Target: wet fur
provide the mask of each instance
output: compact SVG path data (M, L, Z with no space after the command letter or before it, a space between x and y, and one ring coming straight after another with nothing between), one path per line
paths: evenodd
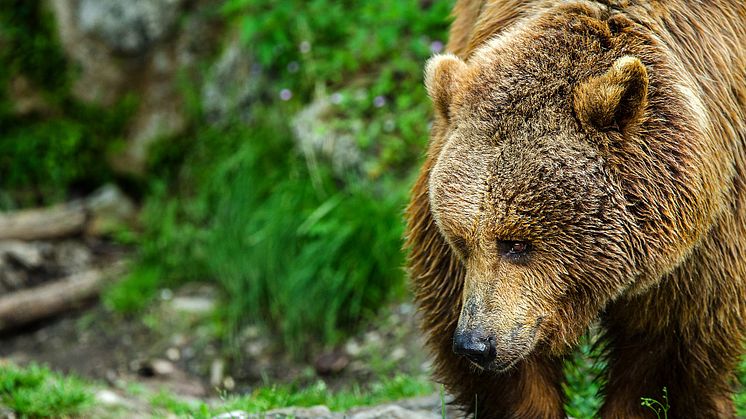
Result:
M441 112L434 122L429 148L407 210L409 265L415 297L422 313L422 326L434 355L434 374L469 412L477 401L479 418L564 417L561 361L584 328L597 317L604 327L609 351L605 402L600 413L605 418L650 417L640 403L640 397L660 398L662 388L667 386L671 407L669 417L706 418L735 416L731 399L734 374L746 329L746 8L742 1L687 2L683 1L460 1L456 4L448 49L471 65L491 54L487 44L497 37L526 37L527 43L511 43L513 62L533 97L494 109L475 108L467 115L477 126L492 123L492 111L520 116L548 103L555 109L567 111L533 117L547 127L566 127L582 132L595 153L603 157L602 170L618 182L622 196L614 195L596 211L634 219L602 219L611 229L582 243L590 253L576 265L562 265L567 272L559 281L575 281L564 305L541 308L559 313L551 335L510 371L501 375L479 371L452 353L452 338L461 311L466 269L434 219L430 200L446 199L430 192L430 174L446 143L450 116ZM603 131L585 127L573 108L573 93L588 80L603 75L618 58L628 55L640 58L651 77L645 112L622 130ZM550 194L523 197L527 206L534 200L552 209L576 199L570 195L554 205ZM571 206L565 215L555 213L556 229L579 229ZM490 90L475 91L453 93L461 103L480 102ZM571 162L588 156L582 153L565 157L570 171L583 171ZM621 293L616 292L623 277L633 279ZM512 125L505 123L493 129L510 131ZM585 189L568 191L572 195L584 195ZM615 247L607 255L605 246Z

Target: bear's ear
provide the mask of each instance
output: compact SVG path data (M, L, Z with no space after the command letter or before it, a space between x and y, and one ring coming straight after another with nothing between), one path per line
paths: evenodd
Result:
M637 57L625 56L616 60L610 69L603 75L589 79L578 86L574 93L573 104L577 117L585 129L594 129L604 131L614 129L622 131L628 126L641 118L647 105L648 77L646 68Z
M425 84L428 94L433 102L436 112L447 121L450 117L449 111L453 93L456 86L460 74L466 67L466 63L455 55L451 54L442 54L432 57L427 63L425 69Z

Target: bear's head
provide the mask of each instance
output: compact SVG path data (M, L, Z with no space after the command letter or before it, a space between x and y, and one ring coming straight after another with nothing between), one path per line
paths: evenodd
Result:
M464 60L449 53L433 57L426 66L425 83L436 113L433 140L440 147L429 176L430 210L440 233L465 269L459 321L453 339L454 350L485 369L500 371L509 368L537 348L558 354L574 343L609 302L649 286L679 263L706 228L702 227L715 206L703 191L708 187L691 167L699 163L691 150L670 151L674 137L685 132L695 146L703 137L697 107L679 79L666 83L670 69L656 60L656 47L645 47L634 34L634 25L604 20L570 10L518 24L481 45Z

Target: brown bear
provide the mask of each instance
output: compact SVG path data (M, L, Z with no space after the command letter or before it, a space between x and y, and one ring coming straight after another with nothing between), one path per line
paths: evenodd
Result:
M743 347L746 318L746 3L742 0L685 1L681 0L457 0L447 53L432 58L426 66L425 83L436 110L428 153L413 191L407 213L408 266L425 333L435 356L434 373L467 412L477 412L477 418L563 418L562 362L580 338L596 320L604 332L608 358L601 418L652 417L640 397L661 398L665 386L670 404L669 417L703 418L734 417L733 374Z

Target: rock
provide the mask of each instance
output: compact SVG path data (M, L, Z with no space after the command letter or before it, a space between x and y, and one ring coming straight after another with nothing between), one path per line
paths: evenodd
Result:
M389 359L392 361L397 362L405 358L407 354L405 349L403 347L399 346L394 349L389 355Z
M73 87L73 93L75 97L86 102L104 105L112 105L121 97L128 78L128 73L136 67L117 61L105 44L90 36L80 28L80 8L77 0L48 0L56 22L58 35L67 58L79 68L78 77Z
M61 44L67 58L78 71L72 89L73 96L80 101L101 106L112 106L128 94L134 93L139 105L126 128L126 145L121 152L110 157L111 167L123 173L138 175L144 174L149 147L158 139L179 134L186 128L187 117L183 98L179 90L179 78L189 74L197 74L197 62L212 54L217 43L216 34L222 32L221 25L211 18L214 14L200 12L204 9L217 7L207 0L132 0L125 2L117 0L49 0Z
M77 14L78 26L82 32L100 39L112 50L124 54L141 54L147 51L150 46L167 36L173 29L185 0L131 0L124 2L117 0L80 0Z
M173 362L177 361L181 358L181 354L178 348L173 347L166 349L166 356L169 360Z
M0 259L19 265L23 268L28 269L33 269L41 267L45 259L45 254L48 254L50 250L48 246L41 245L36 243L28 243L14 240L10 241L0 242Z
M247 419L251 417L252 416L248 413L244 411L239 410L235 410L233 411L227 412L213 417L212 419Z
M260 336L260 328L255 325L249 325L251 326L247 326L242 330L241 337L244 339L254 339Z
M103 389L96 392L95 397L96 401L104 405L109 406L120 406L129 408L132 407L132 403L127 400L114 392L109 390Z
M372 348L380 347L382 343L382 338L381 334L377 331L373 330L365 333L364 338L365 346Z
M12 410L4 405L0 404L0 418L3 419L16 419L17 417L16 413Z
M156 358L156 359L149 360L142 363L135 362L129 367L136 367L138 374L145 377L150 377L165 376L173 374L176 370L174 364L166 360Z
M87 206L89 213L89 220L86 226L86 234L97 236L113 232L124 226L133 224L137 215L135 204L114 184L107 184L95 191L87 200Z
M441 416L435 413L424 411L418 411L407 409L398 405L384 405L370 408L366 408L349 413L347 417L350 419L441 419Z
M331 412L328 407L320 405L307 408L302 408L294 407L271 410L260 414L247 416L248 418L255 419L284 419L288 418L299 419L327 419L339 417Z
M247 343L245 347L246 352L253 357L258 357L262 355L268 347L269 343L263 339L258 339L260 340L255 340Z
M43 242L26 242L14 240L0 241L0 295L5 293L19 290L36 285L41 281L44 273L58 274L62 268L54 261L56 249L51 244Z
M216 387L220 386L223 382L225 370L225 361L222 359L216 359L212 361L210 368L210 382L211 386Z
M230 391L234 389L236 384L235 381L232 377L228 376L223 380L222 384L225 389Z
M171 301L171 307L176 311L192 314L206 314L212 312L215 307L215 300L209 297L195 296L176 296Z
M349 355L353 357L355 357L359 356L362 352L362 348L360 344L355 339L351 339L346 342L345 347L345 352Z
M208 70L201 92L201 103L204 116L209 123L221 125L235 121L246 122L250 120L252 106L259 97L263 83L263 79L260 67L255 63L251 54L240 42L239 36L233 35L217 61Z
M350 359L344 351L340 350L336 350L324 353L323 353L317 357L314 363L314 368L319 375L331 375L340 373L350 363Z
M346 119L343 125L339 123L339 119L334 111L335 105L329 97L322 95L295 116L292 121L292 128L298 145L312 168L322 162L328 162L337 176L343 177L351 172L358 173L363 173L363 154L356 141L356 136L363 126L363 121Z
M54 255L50 265L45 268L48 271L60 273L67 275L83 271L91 267L93 260L90 249L81 242L73 240L65 240L54 245L52 254Z

